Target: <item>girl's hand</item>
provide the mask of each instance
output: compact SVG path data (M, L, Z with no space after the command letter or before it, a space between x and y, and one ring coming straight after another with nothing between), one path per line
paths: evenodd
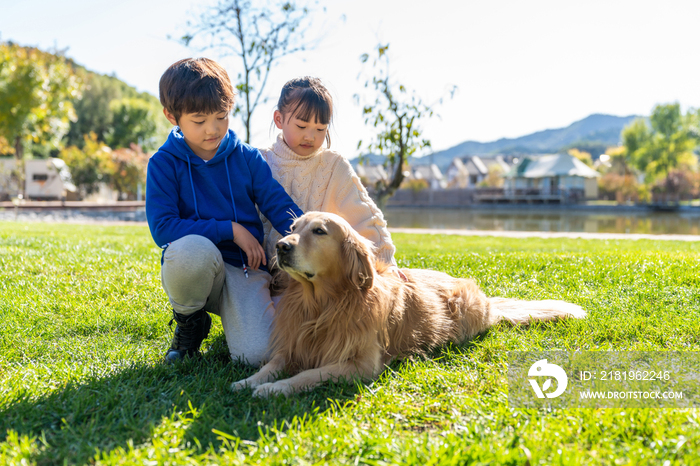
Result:
M390 269L394 274L401 278L404 282L408 282L408 280L405 274L396 266L391 266Z
M261 245L249 231L244 227L236 222L232 222L234 241L245 253L247 255L248 265L251 269L256 270L262 265L267 265L265 253Z

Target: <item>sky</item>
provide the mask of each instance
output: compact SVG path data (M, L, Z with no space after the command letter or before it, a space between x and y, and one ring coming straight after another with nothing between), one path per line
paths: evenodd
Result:
M332 124L332 148L350 159L358 155L357 142L371 138L372 128L366 126L354 94L367 93L359 76L363 69L359 57L381 44L390 44L391 78L414 91L425 103L434 104L438 117L422 121L421 127L436 152L469 140L486 141L522 136L537 131L566 126L595 112L620 116L650 114L655 104L679 102L683 110L700 107L700 50L698 36L700 1L692 0L448 0L333 0L319 3L326 9L315 14L307 36L319 38L313 50L287 57L274 69L268 84L269 101L254 115L252 145L268 147L277 135L270 123L281 86L291 78L307 75L320 77L334 96L335 114ZM50 0L0 0L0 40L46 49L66 49L66 55L92 71L114 75L142 91L158 96L158 80L165 69L178 59L204 55L222 62L232 77L238 73L238 62L187 47L168 37L179 37L201 9L217 0ZM242 123L232 117L231 127L243 136ZM454 96L437 103L453 85L458 88Z

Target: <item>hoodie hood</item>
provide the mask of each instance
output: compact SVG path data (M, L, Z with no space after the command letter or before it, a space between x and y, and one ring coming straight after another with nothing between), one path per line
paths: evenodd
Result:
M224 167L228 184L228 192L232 209L234 213L233 221L238 222L237 210L231 182L231 175L228 165L225 163L228 158L239 146L240 142L234 132L229 129L222 139L215 155L211 160L205 161L194 153L187 143L183 134L180 128L176 126L172 129L166 142L161 148L162 151L169 153L175 157L186 162L188 171L194 204L194 210L197 218L201 218L195 188L195 183L192 175L193 165L195 170L197 170L206 165L208 170L220 163L224 163Z
M170 132L167 140L159 150L170 154L184 161L188 161L194 165L219 163L232 154L241 143L236 134L230 128L224 136L217 150L215 157L206 162L194 153L185 140L184 136L180 128L176 126Z

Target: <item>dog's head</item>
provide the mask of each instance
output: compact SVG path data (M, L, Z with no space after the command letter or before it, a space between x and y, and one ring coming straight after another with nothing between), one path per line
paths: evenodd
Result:
M332 213L308 212L293 223L290 234L280 239L276 245L278 266L283 270L289 273L292 278L300 282L312 282L315 286L325 282L336 283L346 280L358 288L371 288L375 277L373 247L371 242L361 236L341 217Z

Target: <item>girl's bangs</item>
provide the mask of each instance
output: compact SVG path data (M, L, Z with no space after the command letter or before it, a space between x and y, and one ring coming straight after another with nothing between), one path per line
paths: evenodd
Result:
M291 109L290 114L303 121L309 122L315 119L318 123L326 125L330 123L332 110L330 104L310 88L304 92L290 105Z

